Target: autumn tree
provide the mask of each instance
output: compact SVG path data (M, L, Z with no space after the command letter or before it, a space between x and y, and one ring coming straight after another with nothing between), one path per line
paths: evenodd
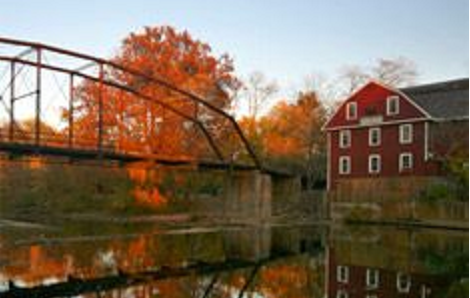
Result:
M159 26L155 27L146 27L142 32L132 33L125 38L116 56L110 61L130 69L137 70L146 77L115 69L105 70L103 76L109 81L116 82L140 93L176 108L185 114L196 118L215 134L224 135L217 131L224 122L206 109L178 93L157 84L147 77L160 79L183 90L188 90L221 109L228 108L231 100L230 93L238 88L239 83L233 72L233 62L227 54L217 56L213 54L209 45L194 38L186 31L180 32L169 26ZM98 82L86 81L76 91L77 102L74 111L78 116L75 125L77 139L96 141L99 115L98 107L101 99L104 113L101 120L104 124L105 139L110 145L132 151L173 154L187 149L197 151L196 144L206 141L194 123L152 101L143 100L131 93L108 87L104 88Z
M315 92L311 91L298 93L295 103L290 103L286 101L279 102L267 115L260 119L259 127L262 134L264 152L267 160L272 164L286 168L290 168L294 170L301 171L306 179L307 187L311 188L315 182L324 179L326 144L325 137L321 130L326 118L326 111L324 106Z
M28 119L18 120L13 124L12 129L13 137L14 141L29 142L35 142L36 126L36 119L32 118L26 118ZM42 120L39 124L40 124L40 134L39 136L41 144L43 145L47 144L52 145L60 141L60 132L52 126ZM0 139L8 139L10 131L10 123L4 123L0 125Z
M277 84L274 80L270 80L261 72L258 71L251 73L247 79L242 81L241 87L237 95L237 100L239 105L239 109L246 105L247 107L247 115L241 118L239 122L244 132L258 155L263 155L262 141L262 137L259 125L259 118L262 113L265 112L268 106L273 99L279 88Z

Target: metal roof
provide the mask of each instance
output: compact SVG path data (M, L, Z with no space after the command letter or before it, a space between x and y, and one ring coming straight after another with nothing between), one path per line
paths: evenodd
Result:
M431 84L409 87L400 89L405 95L433 117L437 119L455 119L468 118L469 114L469 79L467 78Z

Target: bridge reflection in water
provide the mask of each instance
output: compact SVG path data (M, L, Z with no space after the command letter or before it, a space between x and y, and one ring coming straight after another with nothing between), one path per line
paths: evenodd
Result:
M167 297L219 297L225 295L242 297L247 293L257 292L261 290L273 295L279 291L295 292L297 297L309 297L312 290L307 285L307 279L319 287L314 291L320 291L323 287L317 278L322 276L322 234L319 228L302 229L305 233L282 231L265 227L253 229L234 229L223 232L211 230L195 229L172 231L155 231L151 233L141 234L81 236L77 235L70 236L50 235L46 239L41 237L22 240L23 244L18 247L13 239L6 240L13 246L9 250L7 245L1 249L3 264L0 273L10 283L0 297L73 297L78 295L94 297ZM292 289L290 284L300 277L302 284ZM265 289L258 289L260 281L267 284ZM303 240L297 237L304 235ZM7 236L2 239L15 236Z
M167 230L147 225L128 227L116 225L101 229L108 233L98 233L88 224L69 225L61 230L39 227L22 227L4 223L0 232L2 244L0 248L0 277L4 284L0 297L245 297L351 297L452 297L468 284L468 232L403 229L376 227L335 227L331 228L309 227L234 227L222 229L198 228Z

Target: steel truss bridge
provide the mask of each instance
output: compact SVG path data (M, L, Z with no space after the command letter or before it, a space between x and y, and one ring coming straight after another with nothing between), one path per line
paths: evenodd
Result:
M263 166L234 118L216 100L198 94L183 86L175 86L163 78L158 78L111 61L58 47L32 42L0 37L0 152L7 155L57 156L72 159L99 159L126 162L149 160L165 164L193 164L222 168L230 166L263 170Z

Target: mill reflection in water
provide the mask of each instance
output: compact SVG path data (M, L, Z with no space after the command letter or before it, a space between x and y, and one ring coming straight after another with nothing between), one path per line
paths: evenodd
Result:
M101 227L99 234L92 224L60 224L61 228L46 226L33 227L3 224L0 230L0 279L2 284L0 297L273 297L285 298L319 297L339 298L410 297L449 297L468 285L468 233L433 230L402 229L378 227L271 227L187 228L167 229L146 225L135 226L121 225Z

